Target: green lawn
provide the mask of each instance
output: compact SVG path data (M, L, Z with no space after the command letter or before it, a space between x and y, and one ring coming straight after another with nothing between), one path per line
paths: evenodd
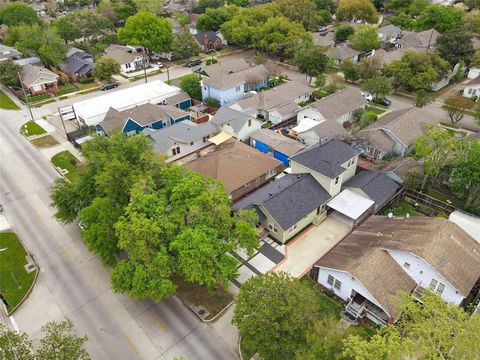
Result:
M35 139L31 140L31 143L38 147L50 147L58 144L58 141L50 135L48 135Z
M46 132L42 127L33 121L30 121L21 126L21 130L25 135L26 136L38 135L45 134Z
M39 94L35 95L27 95L27 96L29 103L33 103L48 99L50 97L46 94ZM26 99L23 97L20 99L25 103L26 103Z
M77 181L79 176L78 169L81 168L82 164L75 156L68 151L63 151L53 156L51 160L54 166L64 169L68 170L68 173L64 175L72 182Z
M395 203L384 211L385 216L386 215L391 212L392 213L396 216L400 216L402 217L406 215L407 213L411 216L416 216L421 215L417 212L416 212L412 205L408 202L404 200Z
M21 301L33 284L35 276L37 270L28 273L24 267L27 263L26 256L28 254L15 233L7 232L1 232L0 237L0 291L8 303L7 310L9 312L13 310Z
M387 111L386 110L381 108L377 107L379 105L374 105L376 106L367 106L365 109L365 111L372 112L378 115L382 114Z
M16 110L20 108L4 93L4 92L0 91L0 108L10 110Z
M463 207L463 205L462 201L456 198L452 197L450 197L444 194L439 192L429 188L425 195L427 195L441 201L459 208Z
M60 86L56 94L56 96L59 96L67 94L78 91L80 90L73 84L68 84L66 85Z
M183 80L188 79L192 77L198 77L198 75L196 74L188 74L186 75L172 79L171 78L170 82L167 81L168 84L170 84L174 82L175 81L181 82Z

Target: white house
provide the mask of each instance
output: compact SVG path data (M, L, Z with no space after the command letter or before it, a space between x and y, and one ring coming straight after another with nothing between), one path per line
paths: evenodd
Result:
M252 134L261 128L262 122L258 119L233 109L226 107L221 107L213 117L210 122L219 129L218 130L226 133L243 142L247 141Z
M379 324L396 322L400 315L398 296L399 292L405 292L417 297L426 289L433 291L449 303L460 305L470 293L480 277L480 244L455 224L445 219L425 217L405 218L389 218L381 216L371 216L368 220L350 234L320 260L316 264L312 270L312 276L323 286L331 290L347 303L345 313L354 318L366 317Z
M464 87L462 95L465 97L470 98L478 98L480 95L480 77L476 77L478 78L475 78L471 81Z
M123 46L114 44L105 49L105 57L109 57L115 60L120 66L122 73L126 73L135 71L143 69L144 67L148 65L148 56L142 47L136 46Z

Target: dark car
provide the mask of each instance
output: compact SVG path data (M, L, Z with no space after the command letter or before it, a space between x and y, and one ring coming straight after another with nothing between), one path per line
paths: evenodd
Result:
M197 66L202 64L202 60L194 60L189 62L185 65L188 67L192 67Z
M378 97L373 100L374 104L375 103L386 106L390 106L392 102L391 100L385 97Z
M99 88L103 91L112 89L118 87L118 83L114 82L109 82L105 83Z

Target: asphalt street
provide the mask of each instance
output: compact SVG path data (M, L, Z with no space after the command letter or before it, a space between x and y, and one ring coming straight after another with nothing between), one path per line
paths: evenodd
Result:
M1 129L0 142L0 160L1 190L0 199L6 216L15 232L21 237L40 268L38 280L30 296L13 315L19 328L35 337L39 335L41 326L48 321L69 318L73 321L78 335L88 335L87 348L93 359L171 359L175 357L189 359L237 359L236 353L214 330L210 325L201 322L174 297L157 304L151 301L135 301L126 296L112 293L109 270L102 266L97 257L90 253L82 242L77 225L64 225L56 221L49 196L51 183L58 175L45 156L36 149L19 133L18 129L28 118L25 110L17 111L2 110L0 114Z

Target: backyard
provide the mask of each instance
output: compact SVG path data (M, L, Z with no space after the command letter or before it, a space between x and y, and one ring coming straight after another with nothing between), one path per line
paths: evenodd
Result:
M397 201L384 211L384 215L389 215L387 214L391 213L396 216L403 217L409 214L409 216L417 216L421 215L421 214L417 212L414 208L412 204L411 204L405 200L400 200L402 201Z
M5 92L0 91L0 107L1 109L12 110L16 110L20 108L4 93Z
M28 273L25 267L28 263L26 257L28 254L15 233L9 232L1 232L0 237L0 292L8 303L7 310L9 313L15 309L29 291L33 284L37 272L36 268Z
M53 156L51 160L52 163L55 167L69 171L64 174L66 178L72 182L78 181L79 175L78 171L82 165L81 161L76 158L73 154L66 150L59 153Z

